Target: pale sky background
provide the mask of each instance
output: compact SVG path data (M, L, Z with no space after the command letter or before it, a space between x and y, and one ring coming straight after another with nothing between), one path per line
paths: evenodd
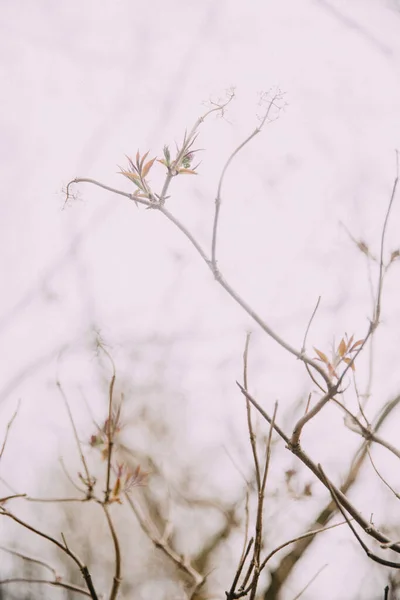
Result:
M138 149L160 157L165 143L173 147L207 108L207 101L222 98L232 85L237 93L223 120L211 116L201 127L198 145L202 150L198 176L174 180L168 207L209 249L215 196L220 172L228 156L258 124L260 92L279 87L285 94L286 109L233 162L224 186L219 239L219 265L226 278L279 334L300 350L306 325L320 295L322 301L307 342L325 351L346 332L362 339L367 330L371 307L365 258L354 246L341 223L378 256L381 229L395 174L395 149L400 147L400 4L397 0L205 1L12 1L2 0L0 13L1 117L0 153L1 208L0 267L3 283L0 298L0 407L3 429L21 398L20 414L1 466L2 476L19 488L37 493L51 463L72 444L70 430L53 383L59 373L75 413L82 414L82 428L89 420L80 389L97 412L102 405L98 363L90 346L93 327L100 330L113 355L119 374L133 386L148 386L160 370L168 393L154 393L155 410L176 428L169 457L161 445L154 449L162 462L179 455L186 466L201 465L205 488L224 497L233 493L242 482L226 451L240 462L242 450L248 452L243 403L234 381L240 379L245 332L252 329L251 389L269 410L279 400L278 419L291 426L291 407L312 389L301 364L270 341L218 286L204 264L177 229L155 212L138 209L126 199L85 184L76 188L80 199L64 207L63 187L74 177L91 177L113 187L133 191L117 170ZM323 564L328 564L303 598L377 598L386 583L387 571L367 562L347 528L319 542L293 577L281 600L290 600ZM400 345L400 266L395 264L388 274L384 296L382 324L377 334L370 416L400 391L398 352ZM341 413L330 407L306 431L303 444L317 462L321 461L338 482L359 439L343 427ZM356 504L379 525L398 508L368 467L362 485L351 493ZM284 537L270 525L278 543L298 532L298 523L309 523L326 494L317 483L310 504L293 503L278 519ZM396 198L386 239L387 256L400 246L400 200ZM283 447L272 471L271 489L278 488L284 469L296 463ZM375 454L395 487L400 481L386 454ZM224 597L230 570L215 575L217 597ZM359 387L366 388L368 355L358 361ZM383 433L396 443L400 416L396 414ZM153 184L163 179L162 165L154 167Z

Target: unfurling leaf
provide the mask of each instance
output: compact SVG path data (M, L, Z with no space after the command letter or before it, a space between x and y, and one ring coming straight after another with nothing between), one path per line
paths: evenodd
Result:
M344 362L348 365L351 364L351 368L354 372L355 370L355 366L353 361L352 363L352 359L347 358L343 358Z
M146 163L141 173L142 178L145 178L149 172L153 165L155 160L156 160L156 157Z
M364 340L362 339L363 340L359 340L353 344L350 350L350 352L352 352L359 346L364 343Z
M367 245L364 241L360 240L357 243L359 250L367 256L369 256L369 249Z
M327 367L328 367L328 371L331 378L334 377L337 379L338 379L338 376L336 372L331 363L328 362Z
M184 169L179 169L179 174L194 174L198 175L197 174L194 170L183 168Z
M326 355L321 351L314 347L314 350L317 354L320 360L329 365L329 361Z
M400 250L398 249L391 253L390 262L391 263L395 260L400 257Z
M139 177L137 174L130 171L129 171L122 170L118 173L123 175L135 183L139 178Z
M347 348L347 346L345 340L342 338L338 348L338 353L341 358L345 355Z
M121 482L120 477L118 477L115 483L113 490L112 489L112 494L114 497L118 497L121 489Z
M163 149L164 157L165 157L166 165L169 166L170 164L170 153L169 148L166 144Z
M144 162L147 157L149 153L149 151L147 151L143 156L140 162L140 165L138 165L139 167L139 171L142 172Z

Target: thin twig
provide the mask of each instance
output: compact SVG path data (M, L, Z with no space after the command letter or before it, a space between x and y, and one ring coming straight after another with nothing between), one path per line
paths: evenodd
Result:
M60 549L72 559L77 565L81 571L91 596L92 600L99 600L93 584L90 573L87 567L75 553L70 550L66 543L63 535L61 534L64 541L64 545L51 536L37 529L31 525L20 519L10 512L2 506L0 508L0 514L8 517L35 534L49 541Z
M127 492L125 494L125 498L136 517L142 530L157 549L158 548L163 551L166 556L180 569L188 575L193 580L194 586L194 590L191 595L204 583L205 579L187 560L176 552L170 545L167 539L159 534L155 525L150 521L144 517L140 509Z
M398 458L400 458L400 450L392 444L380 436L376 432L373 428L364 426L356 415L355 415L337 399L333 397L333 400L351 419L359 429L359 430L351 428L351 430L356 432L363 436L367 440L373 441L378 444L384 447Z
M303 594L311 585L319 575L328 565L326 564L324 565L323 565L311 579L303 588L293 599L294 600L298 600Z
M242 555L236 572L234 577L230 591L226 593L227 600L231 600L231 599L236 597L235 590L246 560L249 554L255 538L251 538L247 544Z
M94 480L91 476L87 463L86 459L83 452L81 443L78 434L74 419L70 408L69 403L59 380L56 381L57 388L58 388L65 405L74 435L75 440L80 458L83 467L86 475L87 490L86 491L87 497L88 499L92 497L93 490Z
M3 504L8 501L15 498L26 498L26 494L24 493L20 494L14 494L4 497L0 498L0 505Z
M262 119L260 125L236 148L228 158L222 170L218 186L215 202L215 208L212 237L211 258L212 266L216 273L218 269L217 264L216 251L218 227L221 202L221 198L222 188L226 173L233 160L237 155L256 135L260 133L263 127L267 121L272 107L276 107L276 100L281 99L283 94L279 91L277 91L269 102L268 107L263 118Z
M92 495L90 498L86 497L74 498L73 497L69 498L38 498L27 496L25 496L25 500L30 502L43 503L67 503L72 502L84 503L90 501L93 497Z
M27 555L19 552L15 550L0 546L0 549L9 554L20 558L28 562L36 564L48 570L53 574L54 578L58 577L56 570L45 562L39 559Z
M260 566L260 573L262 572L272 557L287 546L294 544L302 540L309 538L313 538L317 535L324 532L342 525L344 525L348 522L346 520L341 522L328 526L316 529L306 532L287 541L281 544L272 550L266 557L263 561ZM246 595L250 592L252 584L251 584L246 588L241 588L239 592L231 597L236 599L240 598Z
M255 534L254 552L253 556L254 572L250 596L250 600L255 600L260 573L260 555L262 546L263 524L263 516L266 484L268 475L271 453L271 449L272 435L278 407L278 403L276 401L270 425L266 449L266 457L261 486L258 496L257 512Z
M270 552L263 561L260 567L260 570L263 570L272 557L278 552L284 548L303 539L311 537L342 525L346 524L346 521L343 521L332 525L309 531L283 543Z
M81 488L75 483L70 475L67 470L63 460L62 457L59 457L59 461L61 465L63 471L65 475L70 482L75 488L76 489L83 494L85 494L87 490L85 490Z
M120 586L122 581L121 572L122 565L121 560L121 553L120 546L117 534L113 523L110 515L108 506L104 502L101 505L105 514L110 531L113 542L115 554L115 568L113 580L113 584L111 592L108 600L116 600Z
M319 296L315 307L309 321L305 332L301 351L304 352L306 351L306 344L308 333L319 306L321 300L321 296Z
M308 333L319 306L321 300L321 296L319 296L315 307L308 323L305 333L301 350L302 354L306 352L306 344ZM324 393L326 393L324 389L316 379L313 374L308 364L304 362L305 367L311 379L316 386ZM308 410L305 411L308 412Z
M246 489L245 512L245 534L243 544L243 548L239 563L239 565L243 563L244 565L245 556L247 556L248 541L249 525L249 491L250 490Z
M338 509L346 520L348 525L359 543L369 558L382 565L394 568L400 569L400 563L397 563L383 559L371 552L357 532L354 526L353 526L344 509L340 498L338 498L337 491L326 476L321 465L318 465L321 474L326 483L326 485L330 491L332 498L336 504ZM366 523L366 525L362 527L366 533L370 533L371 526ZM390 548L395 549L394 545Z
M337 392L338 387L337 384L333 386L330 383L328 390L322 398L305 414L299 419L294 428L290 442L290 444L294 446L298 446L300 442L300 438L302 430L306 423L308 422L318 414L330 399L332 399Z
M400 494L394 490L394 489L386 480L381 474L377 468L372 458L371 453L369 449L367 449L368 455L372 466L374 470L380 479L395 496L396 498L400 500Z
M380 248L379 271L379 279L377 296L376 311L374 316L374 320L375 326L379 323L381 308L382 291L383 287L384 265L383 259L384 251L384 245L386 232L389 218L391 210L395 196L398 183L399 175L399 152L400 151L396 150L396 174L393 185L390 199L386 214L382 231Z
M109 502L111 490L111 483L110 485L111 477L112 455L114 440L115 429L113 421L113 393L116 376L116 371L115 364L111 355L104 346L103 344L99 343L99 346L110 361L112 369L112 374L109 385L108 411L108 415L106 431L107 441L107 456L106 479L105 499L105 503Z
M6 429L6 431L3 442L0 452L0 461L2 457L5 449L9 434L10 430L15 419L18 413L20 406L20 400L19 400L15 411L8 423Z
M0 580L0 586L3 585L13 583L25 583L30 584L34 583L48 585L65 589L93 598L90 592L83 588L79 586L57 580L36 579L20 578L14 577L16 578L9 578Z
M257 452L256 437L254 431L251 416L251 405L248 399L246 398L247 423L254 463L257 488L257 491L260 492L261 486L261 475L258 457ZM246 391L248 390L248 355L250 339L251 333L247 333L246 338L245 347L243 355L243 384Z

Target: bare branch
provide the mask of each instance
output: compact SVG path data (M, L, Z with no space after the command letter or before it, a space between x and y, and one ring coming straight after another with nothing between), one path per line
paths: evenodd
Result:
M342 525L346 524L347 521L343 521L332 525L324 527L307 532L289 540L280 545L270 552L263 561L260 567L260 570L263 570L272 557L278 552L284 548L299 541L319 534Z
M232 584L230 591L226 593L227 600L231 600L237 596L235 592L239 579L245 563L249 554L255 538L251 538L246 546L241 558L234 578Z
M396 498L400 500L400 494L393 489L393 488L386 480L381 474L377 468L372 458L371 453L369 449L367 449L369 458L372 466L377 475L386 486L393 494Z
M276 401L270 425L266 449L266 457L262 481L258 496L257 513L255 535L254 552L253 556L254 574L250 596L250 600L254 600L256 595L259 577L261 572L260 569L260 556L262 545L263 523L263 516L265 493L265 489L268 475L271 452L272 435L278 407L278 403Z
M42 584L57 587L59 587L93 598L92 594L85 589L76 585L68 583L58 580L34 579L22 578L8 578L6 579L0 580L0 586L12 583Z
M63 544L54 538L30 525L17 517L2 506L0 508L0 514L1 514L10 518L22 526L39 536L49 541L60 549L72 559L77 565L81 571L91 596L92 600L98 600L98 597L92 582L91 576L87 566L80 560L78 556L69 549L65 542Z
M386 543L390 541L388 537L384 535L363 517L340 489L336 488L330 481L328 487L326 475L322 475L319 465L313 462L311 458L303 451L300 445L294 446L291 444L289 439L275 423L273 427L287 444L287 448L305 464L308 468L329 490L333 489L339 502L344 509L348 511L355 521L373 538L382 543ZM243 394L247 396L252 404L257 408L262 416L271 424L272 419L261 407L243 387L238 384ZM391 548L400 554L400 545L394 543Z
M315 307L308 323L305 333L304 337L301 351L302 353L306 352L306 344L308 333L319 306L321 300L321 296L319 296Z
M323 470L321 465L318 465L320 471L322 475L326 485L330 491L333 499L336 504L338 509L346 520L347 523L359 543L369 558L382 565L398 569L400 569L400 563L397 563L383 559L371 552L367 546L363 541L352 524L350 520L347 516L340 498L338 498L337 491L328 479L325 474ZM370 525L365 522L365 526L362 527L366 533L370 534ZM393 544L390 549L395 549Z
M57 576L58 578L56 570L45 562L39 559L27 555L6 547L0 546L0 549L6 552L11 555L18 557L28 562L36 564L50 571L53 575L56 580Z

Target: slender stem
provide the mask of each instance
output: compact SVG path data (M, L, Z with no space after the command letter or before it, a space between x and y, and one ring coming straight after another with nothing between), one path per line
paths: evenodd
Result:
M386 232L390 214L393 203L395 196L399 178L399 153L396 149L396 176L393 184L392 191L382 230L380 250L379 273L379 278L376 309L374 321L376 327L378 323L380 318L381 308L381 302L383 285L384 267L383 259L384 251L384 245Z
M19 410L20 405L20 401L18 401L18 404L16 409L10 420L7 425L6 430L6 431L3 442L0 452L0 461L2 457L7 443L7 442L10 430L17 415Z
M342 521L342 522L321 528L310 531L307 532L289 540L283 543L270 552L265 558L260 566L260 570L263 570L272 557L278 552L289 545L293 544L300 540L308 538L337 527L346 524L346 521Z
M96 180L89 178L75 178L68 183L67 188L67 200L71 196L70 187L73 184L84 183L88 183L94 185L111 192L125 197L129 199L144 205L148 207L153 207L153 203L146 199L141 197L137 197L135 194L131 194L115 188L106 185Z
M298 446L300 442L300 437L302 430L306 423L316 416L319 413L329 400L333 398L337 391L337 385L333 386L330 385L328 390L320 400L304 415L299 419L294 428L290 444L294 446Z
M257 452L256 442L256 438L254 433L252 421L251 416L251 405L248 399L246 397L246 403L247 423L250 439L250 443L252 451L256 477L257 491L259 492L261 488L261 475L258 457ZM248 390L248 354L250 338L251 333L248 333L246 337L245 348L243 356L243 384L246 391Z
M223 168L218 185L218 187L215 202L215 209L213 225L211 252L211 261L214 270L217 270L216 248L217 244L217 237L221 202L222 188L226 173L233 160L242 149L259 133L260 133L268 118L272 107L275 106L275 101L283 96L280 92L276 92L270 101L267 110L258 127L236 148L228 158Z
M294 600L298 600L303 594L311 585L325 568L329 565L325 564L320 568L317 572L308 582L302 589L293 599Z
M194 587L194 591L200 587L204 583L205 579L187 560L176 552L170 545L168 541L160 535L155 526L151 521L146 520L138 506L133 501L129 494L125 493L125 498L136 517L142 530L154 545L157 548L163 551L166 556L179 568L187 574L193 581Z
M115 569L112 589L110 595L109 600L116 600L120 586L122 581L121 574L121 554L119 542L111 517L109 513L109 509L107 505L103 503L102 505L108 524L113 542L114 546L115 556Z
M253 559L254 567L254 574L250 596L250 600L255 600L257 589L260 573L260 556L262 545L263 523L263 515L265 494L265 490L268 474L270 461L271 451L272 435L278 407L278 403L276 401L270 425L266 449L266 458L262 481L258 499L256 523L256 530Z
M24 561L36 564L50 571L55 578L57 578L57 574L56 570L45 562L39 559L27 555L19 552L15 550L0 546L0 549L9 554L15 556L24 560Z
M106 478L106 485L104 501L108 503L110 498L111 488L111 482L112 456L114 441L114 435L115 425L113 422L113 394L116 377L116 371L115 364L111 355L103 345L99 343L99 346L110 361L112 369L112 374L109 386L108 403L108 416L106 429L107 443L107 455Z
M305 333L303 341L302 349L302 353L306 351L306 343L308 334L313 320L315 316L319 306L321 300L321 296L319 296L315 307L308 323Z
M87 492L89 498L93 490L92 483L93 479L92 478L83 452L82 447L72 413L66 396L59 380L56 383L56 384L63 399L73 431L75 440L78 450L81 462L85 472L87 481Z
M84 595L89 597L93 597L90 592L85 589L75 585L60 581L57 581L42 579L12 578L0 580L0 586L3 585L13 583L25 583L30 584L35 583L48 585L58 587Z
M232 584L230 591L226 594L227 600L229 600L236 597L235 590L243 568L246 560L249 554L255 538L251 538L246 546L240 561L234 578Z
M40 537L46 539L55 545L70 557L77 565L81 571L91 596L92 600L99 600L93 584L90 573L86 565L79 559L77 555L70 550L64 540L64 545L51 536L39 530L17 517L2 506L0 509L0 513L10 518L19 524Z

